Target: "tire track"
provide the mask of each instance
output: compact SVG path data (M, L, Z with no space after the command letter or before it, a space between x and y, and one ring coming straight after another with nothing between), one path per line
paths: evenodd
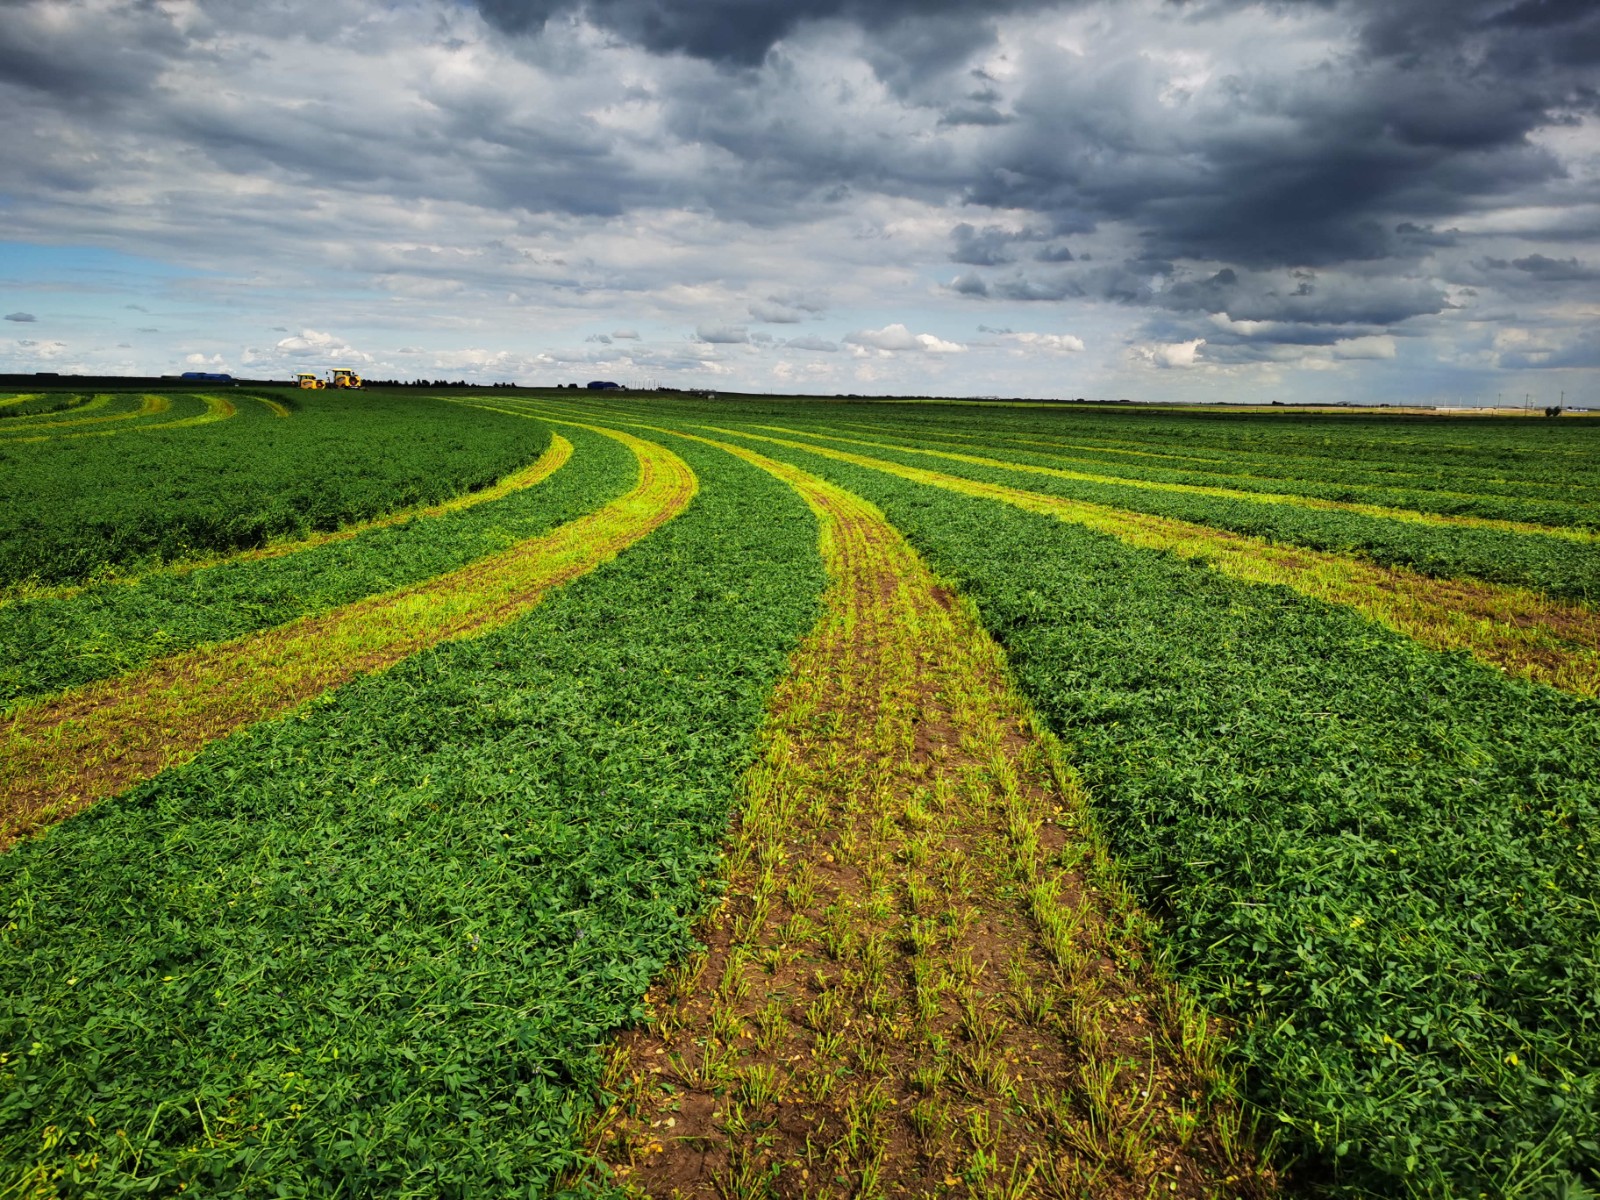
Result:
M1216 1030L1150 969L1142 923L1090 835L1084 796L1007 682L1001 652L875 507L833 484L739 446L695 437L762 468L795 487L819 517L821 550L832 578L822 619L797 652L771 703L761 759L748 775L738 829L726 860L727 897L701 932L710 946L651 993L651 1024L620 1039L609 1064L613 1104L594 1130L593 1145L633 1194L666 1197L993 1195L1194 1196L1261 1194L1271 1181L1253 1162L1218 1070Z

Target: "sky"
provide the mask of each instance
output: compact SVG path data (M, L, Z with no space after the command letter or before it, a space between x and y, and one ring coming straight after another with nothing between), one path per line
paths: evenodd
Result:
M0 0L0 371L153 374L204 369L267 378L348 365L371 377L547 384L590 381L772 392L1386 403L1600 403L1600 1L1566 0L500 0Z

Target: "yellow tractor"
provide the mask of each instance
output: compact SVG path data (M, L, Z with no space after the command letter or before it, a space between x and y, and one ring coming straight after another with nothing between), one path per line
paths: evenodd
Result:
M329 376L325 380L310 372L301 372L296 374L297 386L301 389L315 390L331 388L336 389L360 389L364 386L361 377L352 369L333 369L325 373Z

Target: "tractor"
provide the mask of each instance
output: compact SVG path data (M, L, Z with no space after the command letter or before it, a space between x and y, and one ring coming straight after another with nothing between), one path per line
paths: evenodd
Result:
M323 379L311 372L301 372L296 374L297 386L302 389L316 390L321 389L363 389L363 381L355 371L350 369L333 369L325 373L329 378Z

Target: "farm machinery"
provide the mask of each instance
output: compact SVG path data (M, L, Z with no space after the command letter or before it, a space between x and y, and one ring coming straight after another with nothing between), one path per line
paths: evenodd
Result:
M301 389L316 390L329 388L340 389L361 389L363 385L362 378L352 369L333 369L326 373L329 378L323 379L313 372L301 372L296 374L297 387Z

